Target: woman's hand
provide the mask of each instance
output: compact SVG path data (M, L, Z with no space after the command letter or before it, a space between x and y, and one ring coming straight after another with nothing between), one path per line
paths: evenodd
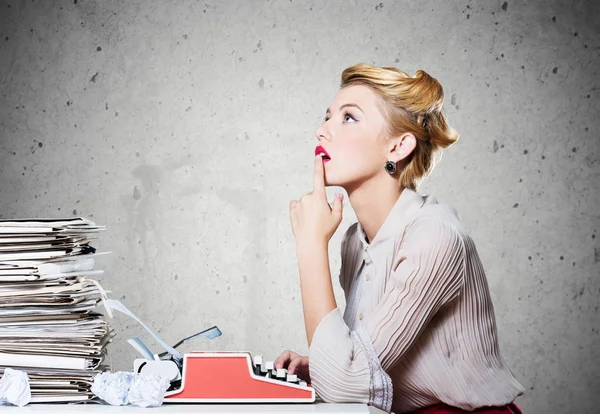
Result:
M286 368L289 374L297 374L298 378L306 381L310 384L309 363L308 357L300 355L292 351L286 350L274 361L275 368L277 369Z
M290 203L290 215L293 231L297 244L301 243L328 242L331 238L341 223L342 217L342 206L343 195L339 193L336 197L333 204L333 208L328 204L325 188L325 184L323 160L321 156L315 156L314 163L313 191L305 195L299 200L292 200Z

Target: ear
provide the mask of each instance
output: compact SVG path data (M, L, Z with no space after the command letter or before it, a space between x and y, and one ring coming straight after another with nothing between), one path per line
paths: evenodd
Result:
M409 133L405 133L405 134L389 140L388 155L388 160L394 162L401 161L405 159L413 152L416 147L416 139L413 134Z

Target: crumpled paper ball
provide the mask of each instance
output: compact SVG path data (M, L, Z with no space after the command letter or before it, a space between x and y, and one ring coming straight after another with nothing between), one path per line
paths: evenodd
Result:
M95 395L110 404L118 406L126 404L128 393L134 378L134 374L131 372L120 371L115 373L106 372L98 374L94 377L94 381L92 385L91 390Z
M163 377L158 376L154 374L148 375L136 374L128 394L127 399L128 402L135 406L144 407L157 407L162 405L165 394L170 385L170 381Z
M27 404L31 401L31 391L29 382L29 378L26 372L9 368L5 368L4 374L0 380L0 404L5 404L7 403L19 406L23 406Z

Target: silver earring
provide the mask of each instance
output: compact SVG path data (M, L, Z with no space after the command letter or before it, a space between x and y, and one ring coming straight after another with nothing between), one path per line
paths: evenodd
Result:
M395 163L391 161L387 161L385 165L385 167L386 171L392 175L396 172L396 163Z

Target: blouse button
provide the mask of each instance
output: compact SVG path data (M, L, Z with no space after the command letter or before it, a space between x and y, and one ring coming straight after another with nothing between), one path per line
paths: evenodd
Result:
M366 281L369 281L371 277L370 278L370 273L367 273L365 277Z
M363 320L363 316L364 316L362 312L360 312L359 315L359 320Z

